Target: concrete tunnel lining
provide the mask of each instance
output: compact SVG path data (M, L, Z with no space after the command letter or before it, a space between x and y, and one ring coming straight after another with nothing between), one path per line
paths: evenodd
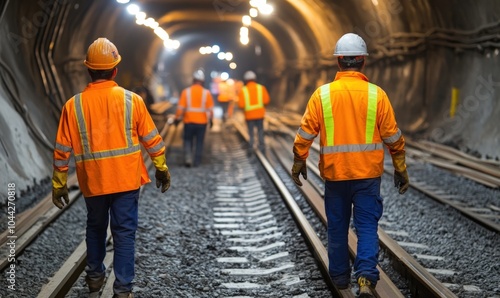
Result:
M500 4L495 0L471 1L450 0L437 2L428 0L410 1L403 0L373 1L288 0L283 2L271 1L276 7L274 18L256 19L253 27L276 62L271 65L257 65L265 74L263 83L268 85L275 102L302 113L311 91L320 84L332 79L336 71L335 61L331 55L336 40L345 32L356 32L366 39L370 53L366 73L371 80L386 90L394 106L399 124L405 133L458 147L464 151L488 158L499 158L500 133L498 124L500 76L499 62ZM62 101L57 99L59 91L63 101L82 90L89 80L82 62L88 45L98 36L106 36L116 44L124 58L120 65L118 82L128 88L155 77L158 61L162 55L162 44L148 28L137 26L122 6L114 2L74 0L22 0L3 2L0 6L1 39L0 60L2 66L0 90L1 112L0 184L15 182L21 190L51 176L52 153L43 142L44 137L53 143ZM209 30L220 20L213 7L196 0L176 1L159 1L138 1L146 9L153 6L157 11L150 13L163 21L167 31L174 37L195 33L200 23ZM34 52L47 55L48 46L53 47L53 56L42 58L55 63L47 75L55 75L63 89L56 91L44 84ZM239 6L225 16L225 22L238 26L245 9L246 1L237 1ZM452 87L460 89L460 100L454 118L449 113ZM191 49L181 49L173 58L181 60L181 64L188 65L185 54ZM54 35L56 43L40 43L41 34ZM55 27L59 19L65 22L56 35L51 33ZM29 168L22 165L24 160L34 160ZM16 102L23 102L25 109L16 108ZM18 92L11 92L13 83ZM240 76L243 69L234 73ZM7 197L2 193L2 203Z

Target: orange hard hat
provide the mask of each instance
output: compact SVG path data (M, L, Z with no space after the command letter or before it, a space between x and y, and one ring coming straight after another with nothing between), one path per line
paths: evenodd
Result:
M86 59L84 63L89 69L98 70L108 70L112 69L121 61L121 57L115 45L110 41L106 38L97 38L89 47L87 53Z

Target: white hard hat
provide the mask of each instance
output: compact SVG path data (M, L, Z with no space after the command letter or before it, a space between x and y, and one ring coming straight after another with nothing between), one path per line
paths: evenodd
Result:
M358 35L353 33L347 33L340 38L337 43L335 49L334 56L368 56L366 44L364 40Z
M193 74L193 79L200 81L205 81L205 76L203 71L201 70L196 70Z
M245 72L243 77L245 81L252 80L256 80L256 74L252 71L247 71Z

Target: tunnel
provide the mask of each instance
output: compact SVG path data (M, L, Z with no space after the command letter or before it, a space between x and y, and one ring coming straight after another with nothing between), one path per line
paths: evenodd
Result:
M493 0L355 0L139 0L135 1L41 0L1 0L0 5L0 153L0 185L15 183L18 190L26 190L49 179L52 172L52 153L61 109L65 102L75 94L81 92L90 81L84 62L88 46L98 37L106 37L116 45L122 58L116 82L127 89L145 85L151 90L153 102L175 100L182 89L189 85L193 71L203 69L208 74L227 73L230 77L241 80L245 71L252 70L270 91L273 109L302 113L311 94L319 86L333 80L338 69L333 52L337 40L347 32L356 33L366 41L369 54L364 71L368 78L387 92L397 116L398 125L408 138L426 139L451 146L478 157L498 160L500 141L500 63L500 2ZM234 56L220 59L217 54L229 52ZM201 54L201 48L214 50ZM6 200L6 191L2 191L2 201ZM248 23L242 24L244 15Z

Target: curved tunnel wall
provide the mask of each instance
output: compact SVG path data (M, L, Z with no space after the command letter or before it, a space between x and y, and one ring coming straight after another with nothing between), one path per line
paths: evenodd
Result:
M15 182L21 190L51 175L51 151L61 106L70 97L84 88L89 80L82 62L89 44L98 37L106 36L116 44L123 58L119 68L118 82L129 89L142 84L149 85L155 80L166 79L174 95L189 83L189 75L196 67L211 66L210 58L197 56L197 49L211 40L221 40L228 49L233 48L242 52L241 65L252 65L258 72L260 81L270 88L273 103L281 108L302 112L311 93L320 85L332 80L337 70L332 53L336 40L346 32L355 32L366 40L370 52L366 73L371 80L386 90L394 106L399 124L405 133L452 145L488 157L500 157L499 99L500 77L499 59L500 3L494 0L450 0L446 1L368 0L359 1L289 0L281 2L272 17L256 19L251 30L251 39L260 43L263 55L257 63L249 62L255 54L251 46L244 49L237 43L238 23L247 8L241 3L226 11L224 16L217 15L213 6L198 6L187 1L140 2L148 13L148 7L173 38L181 40L183 45L177 53L165 53L162 44L149 28L138 26L124 8L113 1L57 0L11 0L0 3L0 66L1 70L0 91L0 184ZM451 89L456 88L460 94L454 117L450 117ZM245 69L238 69L233 75L240 76ZM169 75L161 78L162 71Z

